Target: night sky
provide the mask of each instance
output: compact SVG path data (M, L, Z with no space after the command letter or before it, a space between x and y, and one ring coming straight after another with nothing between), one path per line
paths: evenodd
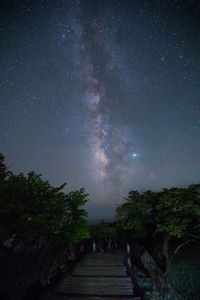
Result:
M183 186L200 181L200 1L194 0L129 0L102 0L30 1L1 1L0 22L0 150L5 155L7 164L14 173L25 172L33 170L41 174L55 186L67 182L69 190L84 187L91 197L87 207L91 218L107 218L114 214L115 209L132 188L141 191L149 189L157 190L163 187Z

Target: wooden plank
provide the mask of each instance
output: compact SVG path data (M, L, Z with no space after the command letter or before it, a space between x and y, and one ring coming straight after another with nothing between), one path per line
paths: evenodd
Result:
M123 261L121 260L114 259L110 260L102 259L92 259L88 258L83 260L80 262L80 265L99 265L103 266L110 265L108 266L114 265L119 266L123 266Z
M72 275L87 276L127 276L126 268L123 266L115 266L117 265L111 266L87 266L79 265L75 267L76 268L72 271Z
M88 255L81 261L81 265L123 265L123 256L120 252L120 254L116 254L100 253L92 253Z
M126 300L128 299L124 297L125 298L121 297L119 298L109 297L93 297L95 296L91 297L93 296L87 297L79 297L75 296L74 295L73 300ZM139 297L134 297L130 298L127 298L130 300L141 300L141 298Z
M106 277L79 277L81 278L77 277L68 276L65 280L64 282L76 283L80 283L95 282L112 282L114 284L123 284L127 283L132 284L131 278L126 276L127 277L112 277L114 278Z
M85 259L93 259L97 260L95 259L108 260L121 260L123 259L123 255L107 254L101 253L97 253L95 254L90 254L85 257Z
M119 297L132 298L133 296L133 291L129 290L120 290L102 289L101 290L95 289L89 289L85 287L81 289L77 290L78 289L66 291L65 289L60 289L58 292L59 294L69 296L79 296L83 297L88 296L98 296L115 297Z
M127 298L134 299L133 294L133 285L130 277L127 276L126 268L123 264L123 253L91 253L84 258L79 265L76 266L72 273L72 275L67 277L63 282L57 291L58 294L68 296L73 299L83 300L78 297L82 297L86 300L114 300L119 299L123 300ZM109 299L105 298L109 296Z
M133 295L133 288L131 279L129 277L125 277L119 278L113 277L109 278L103 277L98 278L94 277L88 277L90 278L84 277L79 278L77 277L68 277L63 283L61 287L59 288L58 292L64 293L70 295L74 295L72 294L79 295L77 294L84 295L82 294L91 295L126 295Z
M94 266L123 266L123 263L119 261L112 261L98 260L94 261L88 260L87 261L83 261L79 264L82 265L87 265L85 266L89 265L89 266L91 265L92 266L96 265Z

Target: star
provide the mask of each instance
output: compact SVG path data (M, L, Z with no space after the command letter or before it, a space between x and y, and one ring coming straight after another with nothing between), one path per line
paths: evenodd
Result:
M131 156L134 158L138 157L140 155L136 153L132 153Z

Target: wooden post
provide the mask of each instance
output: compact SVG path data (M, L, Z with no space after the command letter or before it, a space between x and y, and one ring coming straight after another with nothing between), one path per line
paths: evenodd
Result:
M92 248L93 252L96 252L96 245L94 241L93 242Z
M132 267L131 262L130 256L131 250L130 245L131 244L127 243L127 251L128 257L127 261L129 266L130 266L130 269Z
M127 243L127 252L129 255L130 251L130 245L131 244Z

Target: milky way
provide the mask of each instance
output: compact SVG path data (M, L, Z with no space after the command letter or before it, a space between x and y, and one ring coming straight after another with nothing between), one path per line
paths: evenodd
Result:
M111 60L111 54L107 46L108 42L107 29L102 15L93 14L83 5L82 14L83 12L83 26L82 30L83 34L83 47L82 56L85 70L86 86L86 94L88 102L88 106L91 112L91 116L93 121L93 126L91 134L91 145L101 180L108 183L122 184L131 174L131 166L126 162L125 158L127 151L131 146L131 142L124 139L123 126L125 124L122 113L119 118L119 113L116 109L120 104L123 106L126 98L125 88L124 87L122 81L116 74L116 70L112 67ZM108 82L113 82L111 87ZM123 107L121 112L123 112Z

